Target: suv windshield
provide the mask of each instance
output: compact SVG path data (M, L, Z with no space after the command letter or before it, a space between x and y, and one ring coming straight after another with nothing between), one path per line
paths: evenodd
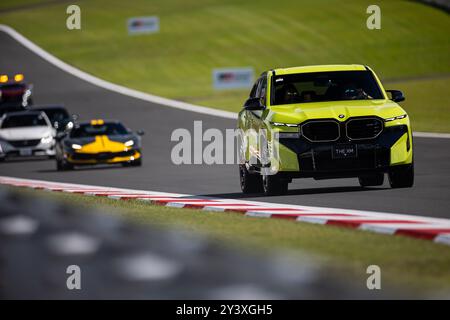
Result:
M11 115L6 117L2 123L1 129L9 128L22 127L43 126L47 126L47 122L45 120L44 116L41 114L26 114L28 115L22 114L24 115Z
M352 100L383 99L382 93L372 73L368 71L339 71L296 74L273 76L273 86L272 105L278 105L300 103L333 101Z
M45 112L51 123L58 122L58 123L63 122L70 120L69 114L68 113L65 109L61 108L50 108L46 109L41 109L39 110Z
M129 134L127 130L122 124L118 123L106 123L102 125L83 124L73 129L70 134L71 138L93 137L99 135L124 135Z

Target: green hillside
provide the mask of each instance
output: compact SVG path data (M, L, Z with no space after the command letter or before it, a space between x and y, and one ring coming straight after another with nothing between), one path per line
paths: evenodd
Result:
M250 66L258 73L269 68L302 65L340 63L358 63L370 65L384 80L405 79L394 84L386 83L386 87L403 89L407 98L404 106L410 113L415 129L423 131L450 131L450 118L449 113L450 93L446 89L450 82L450 23L449 14L413 1L378 1L382 11L382 30L370 30L366 29L367 7L372 1L359 1L317 0L313 1L287 0L270 1L204 0L189 1L175 0L136 0L131 2L114 0L79 1L82 15L82 31L68 31L65 26L67 4L47 4L29 9L0 13L0 23L9 24L58 57L84 70L113 82L155 94L212 107L235 111L239 110L247 94L247 90L222 91L217 92L212 89L212 68L223 67ZM126 21L130 16L159 15L161 23L161 32L157 34L133 36L127 34ZM408 81L411 77L420 79Z

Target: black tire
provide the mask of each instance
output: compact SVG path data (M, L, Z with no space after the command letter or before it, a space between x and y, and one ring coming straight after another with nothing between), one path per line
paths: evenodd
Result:
M375 186L379 186L383 184L384 182L384 173L373 173L375 174L366 175L358 177L359 183L361 187Z
M134 160L130 162L130 165L134 167L142 166L142 158L140 158L135 160Z
M57 160L56 162L58 171L62 171L73 170L74 168L73 164L66 162L68 161L62 160Z
M249 173L245 165L239 165L239 171L240 183L241 189L244 194L257 193L259 193L263 191L262 180L262 178L260 174L253 174Z
M390 186L393 188L409 188L413 186L414 182L414 164L409 164L411 165L407 165L395 166L391 168L388 175L389 177Z
M283 195L287 193L288 189L288 185L289 181L287 180L281 179L279 176L275 175L266 175L262 177L263 182L263 186L264 194L267 195Z

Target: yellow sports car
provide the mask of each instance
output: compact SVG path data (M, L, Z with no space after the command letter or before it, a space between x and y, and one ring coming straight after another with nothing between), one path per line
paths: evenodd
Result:
M249 97L239 115L238 126L242 135L240 151L240 180L242 191L248 193L263 191L267 194L281 194L287 192L288 184L293 178L310 177L318 179L358 177L361 187L383 185L384 173L387 173L391 187L412 187L414 180L412 133L408 114L397 104L405 99L399 90L385 90L377 76L369 67L362 65L321 65L272 70L262 73L252 89Z
M129 130L117 121L105 121L100 119L77 124L57 136L56 153L57 170L68 170L73 169L75 165L110 164L120 163L124 165L139 166L142 164L141 141L142 130L134 133Z

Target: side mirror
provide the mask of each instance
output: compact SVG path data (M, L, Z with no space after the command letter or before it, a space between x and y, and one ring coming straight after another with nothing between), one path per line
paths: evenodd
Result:
M140 136L141 136L145 135L145 131L141 130L139 130L135 133Z
M261 98L250 98L245 102L244 107L245 110L264 110L265 108L265 106L261 104L260 99Z
M398 90L387 90L385 91L391 94L391 100L395 102L401 102L405 100L405 98L402 92Z
M60 122L56 121L53 123L53 127L57 130L59 129L59 123Z

